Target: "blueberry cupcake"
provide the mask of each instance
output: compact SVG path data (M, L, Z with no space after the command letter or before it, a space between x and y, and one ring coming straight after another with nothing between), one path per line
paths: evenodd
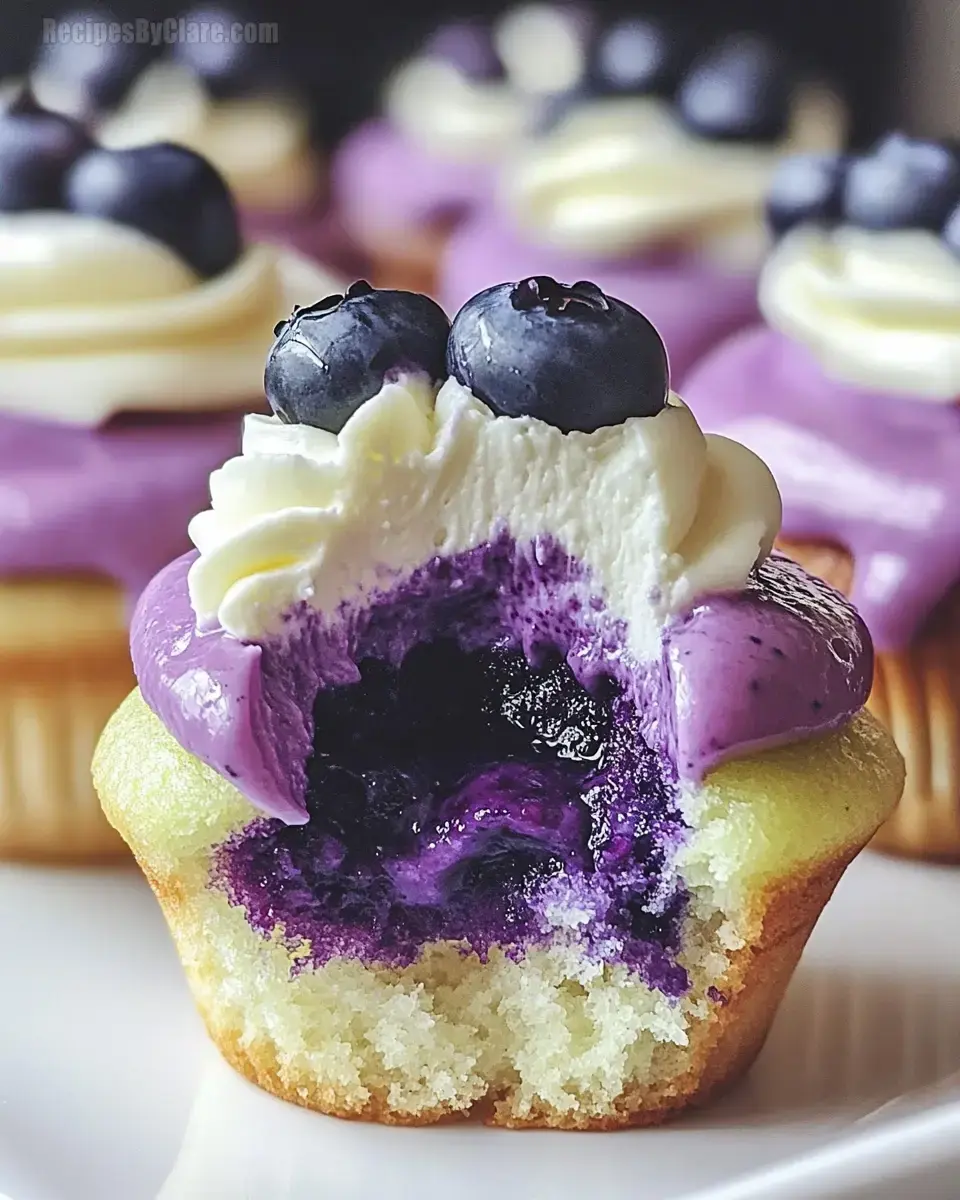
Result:
M674 377L680 379L697 358L725 335L756 320L756 271L766 247L762 200L776 162L790 148L835 148L842 138L843 110L833 93L803 80L779 48L757 35L733 35L700 47L677 29L659 20L633 18L614 21L594 37L585 82L545 108L539 129L505 165L496 195L459 226L443 255L437 295L452 313L474 292L503 278L544 272L561 278L588 278L647 313L666 341Z
M728 432L763 454L775 473L784 499L783 548L850 596L869 627L879 652L870 708L890 727L907 762L907 782L900 808L875 841L879 847L906 853L960 861L960 315L960 159L954 146L916 140L895 132L860 158L800 157L782 164L768 197L770 223L781 239L761 274L759 296L765 323L743 332L708 356L688 381L687 390L707 428Z
M170 140L195 150L209 160L227 180L238 206L245 235L255 241L278 241L319 262L351 272L362 269L361 259L329 205L326 165L315 135L313 113L282 43L252 42L227 36L242 20L242 13L218 6L185 12L180 19L183 36L158 50L139 42L92 45L73 42L44 46L32 76L32 86L44 104L92 123L102 144L114 149ZM81 20L109 20L102 14L78 14ZM210 36L214 27L225 33L219 41Z
M255 405L273 325L294 300L314 296L328 276L287 252L242 243L230 193L211 165L188 149L164 144L115 153L96 145L73 120L42 110L26 95L0 114L0 481L5 499L0 512L0 754L5 765L0 782L0 856L81 859L115 853L123 846L103 819L89 780L89 760L103 724L131 683L126 610L160 565L184 547L183 523L205 496L208 473L237 451L241 412Z
M476 1116L502 1125L597 1129L658 1122L730 1084L757 1054L811 927L846 865L897 804L903 768L889 735L863 709L873 665L868 633L846 600L770 549L779 526L780 498L766 466L738 443L702 434L690 410L669 390L664 346L645 317L587 282L568 287L542 276L495 287L469 301L452 325L425 296L358 286L297 313L281 329L264 376L275 417L248 417L242 454L211 476L211 504L189 526L197 551L172 562L144 591L132 627L138 687L110 722L95 757L94 776L108 817L130 844L161 902L209 1031L227 1059L252 1080L290 1101L343 1116L416 1124Z
M374 277L385 285L432 289L440 256L452 229L492 192L496 166L508 147L516 143L536 111L539 98L573 85L584 69L589 21L586 10L566 5L532 4L513 9L493 25L479 20L451 22L437 29L413 58L398 68L384 86L384 115L363 124L344 140L332 165L332 184L338 213L355 240L372 257Z

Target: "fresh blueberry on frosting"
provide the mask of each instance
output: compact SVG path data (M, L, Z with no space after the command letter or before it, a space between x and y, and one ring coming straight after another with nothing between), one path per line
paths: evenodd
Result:
M61 41L58 37L42 43L36 59L34 72L39 82L49 82L59 98L65 99L71 111L90 115L110 110L119 104L143 69L159 52L148 40L99 39L92 35L97 27L107 28L117 20L115 15L101 8L70 12L58 18L58 24L77 28L90 34Z
M896 131L883 138L870 154L854 162L847 175L843 198L844 215L849 222L870 229L922 228L939 230L960 198L960 158L957 148L940 142L914 139Z
M380 392L389 376L420 372L436 382L445 374L444 363L449 323L440 306L424 295L387 289L375 289L365 282L357 282L343 295L331 295L313 305L295 310L289 320L276 326L277 339L268 356L265 373L265 393L275 413L285 422L307 424L337 433L360 406Z
M181 63L202 81L208 93L215 98L224 99L251 92L262 82L264 75L277 60L278 46L270 45L268 54L264 53L263 44L230 38L198 40L187 39L175 42L171 48L171 56L174 61ZM200 27L218 27L226 31L243 22L244 13L223 7L213 6L191 10L182 17L187 24L195 23Z
M189 149L169 143L158 143L124 150L92 149L76 161L65 179L66 206L75 212L126 224L166 244L177 253L202 277L213 277L230 267L239 257L242 245L234 202L222 177L204 158Z
M441 26L428 40L424 47L424 57L437 59L452 66L465 78L480 81L488 81L502 79L505 73L503 64L496 50L490 25L480 20L475 19L455 22Z
M843 190L847 170L848 160L841 155L811 154L793 156L785 159L778 165L768 190L766 206L768 223L773 233L779 236L801 222L835 223L841 218Z
M623 302L605 295L595 284L582 281L566 286L544 275L486 289L467 303L454 318L447 355L447 371L499 415L535 417L566 432L591 432L601 427L617 425L631 417L654 416L664 408L669 390L669 372L665 348L655 328L644 316Z
M733 35L724 39L696 60L681 82L676 97L676 108L680 118L694 134L717 140L762 142L775 141L784 136L789 123L792 81L782 56L770 42L758 35Z
M681 35L665 21L649 17L630 17L615 22L599 34L591 58L589 77L592 90L601 93L626 94L656 94L669 96L677 85L684 63L684 44Z
M65 175L75 160L92 145L90 138L78 123L68 118L42 109L29 91L24 91L0 115L0 211L7 212L57 208L61 205Z

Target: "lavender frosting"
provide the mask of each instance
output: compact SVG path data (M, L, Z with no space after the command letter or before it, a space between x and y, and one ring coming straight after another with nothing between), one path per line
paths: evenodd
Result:
M747 330L715 350L686 381L683 391L705 429L726 433L760 453L773 471L783 498L783 532L787 537L830 541L848 550L854 561L852 600L861 613L879 650L894 650L909 644L946 593L960 580L960 405L944 405L873 391L829 378L806 349L778 332L762 327Z
M588 691L605 675L632 697L641 716L640 735L668 764L672 776L697 780L726 757L836 727L858 711L866 700L872 676L872 648L859 617L840 595L780 555L764 562L743 594L705 598L665 631L661 663L627 663L622 652L623 630L611 619L600 636L574 611L554 612L550 604L559 581L583 570L557 547L518 547L507 537L449 560L435 559L364 604L322 618L312 610L290 614L287 633L262 645L242 643L221 630L198 633L185 582L194 554L183 556L158 574L142 595L132 623L132 657L143 697L182 746L230 780L263 812L293 824L306 822L307 763L313 744L312 708L318 690L356 684L361 656L399 663L412 646L436 637L440 607L456 594L465 616L459 622L444 618L465 650L507 636L533 661L544 646L556 648ZM594 612L603 609L602 596L595 596Z
M726 336L757 320L755 273L727 273L706 262L662 249L617 259L587 258L531 245L511 230L509 220L490 203L481 206L454 230L441 263L437 296L448 312L455 313L470 297L489 286L538 274L546 274L569 283L588 278L609 295L613 295L643 312L656 326L667 346L673 380L680 381L699 358Z
M456 161L431 155L409 141L386 120L370 120L356 129L343 140L331 166L331 182L336 206L349 230L359 236L373 239L455 222L492 191L493 171L489 164Z
M240 449L240 417L233 413L194 416L146 415L120 417L97 429L0 414L0 573L7 575L66 572L94 572L116 581L134 598L163 563L183 552L188 543L184 533L188 520L206 501L210 472Z

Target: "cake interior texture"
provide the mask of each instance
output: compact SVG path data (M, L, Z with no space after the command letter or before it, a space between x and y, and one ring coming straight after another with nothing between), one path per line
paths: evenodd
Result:
M862 714L835 732L728 762L697 783L682 781L655 733L658 695L648 673L626 660L621 633L576 582L577 566L556 550L527 555L506 540L427 565L381 595L322 626L307 621L264 653L264 687L296 689L309 677L314 741L305 767L308 822L297 825L264 816L223 776L183 750L135 692L109 726L94 768L106 811L133 847L161 900L207 1025L226 1056L274 1093L338 1114L422 1123L476 1112L504 1124L538 1123L581 1128L657 1120L749 1066L817 914L847 862L895 803L901 779L896 756L872 719ZM721 1036L739 1012L737 1036Z

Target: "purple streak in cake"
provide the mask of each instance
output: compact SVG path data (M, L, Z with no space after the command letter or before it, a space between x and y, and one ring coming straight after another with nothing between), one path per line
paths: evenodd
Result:
M661 248L619 259L584 257L532 245L510 229L508 220L488 203L459 225L448 242L440 268L437 296L448 312L455 313L470 297L487 287L533 275L548 275L567 283L586 278L608 293L642 311L658 329L667 347L674 382L681 381L696 361L724 337L757 320L755 273L728 273L703 261Z
M589 914L574 934L585 951L625 962L667 995L682 994L687 977L676 960L686 893L668 866L686 831L677 804L679 777L695 778L729 755L835 727L863 705L872 673L869 641L855 613L837 594L780 557L763 564L743 594L707 598L666 629L661 662L630 662L623 623L608 615L584 568L549 539L519 546L505 533L488 544L425 564L363 603L346 603L327 619L304 607L291 614L286 631L260 645L244 644L221 631L198 633L185 585L192 554L171 563L144 592L134 620L132 652L143 696L181 744L231 781L265 812L218 848L212 879L265 935L280 922L290 943L308 941L311 964L345 955L383 963L411 963L428 940L455 940L482 956L493 946L522 948L555 938L557 905Z
M454 223L462 217L493 190L493 170L489 164L440 158L416 146L385 120L373 120L362 125L343 140L331 166L331 183L336 207L347 229L361 238L377 239Z
M0 415L0 478L3 487L0 508L0 575L92 572L117 581L135 598L160 566L186 549L186 523L207 501L210 472L239 450L241 425L238 413L191 415L176 414L124 416L94 429L6 414Z
M688 379L683 391L705 429L727 433L757 451L773 470L783 498L783 532L786 537L832 542L848 550L854 561L852 600L864 619L879 650L894 650L908 644L960 576L960 406L875 392L829 378L805 347L768 328L752 328L715 350Z

